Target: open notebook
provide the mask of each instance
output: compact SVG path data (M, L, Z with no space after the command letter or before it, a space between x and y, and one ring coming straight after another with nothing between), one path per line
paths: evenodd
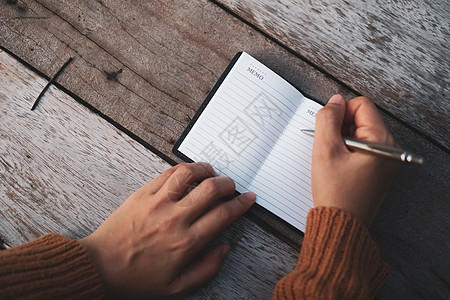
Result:
M313 139L300 131L304 129L315 129L315 114L323 106L303 96L299 91L273 71L243 51L236 55L208 96L174 147L173 152L187 161L205 161L210 163L219 175L231 177L236 182L236 190L241 193L252 190L257 196L257 203L300 230L304 232L307 212L313 206L310 180L312 147Z

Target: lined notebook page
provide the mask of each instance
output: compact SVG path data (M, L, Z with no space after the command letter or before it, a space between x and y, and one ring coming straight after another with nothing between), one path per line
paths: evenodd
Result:
M311 128L315 128L315 116L317 112L322 106L306 97L285 129L283 134L270 153L249 187L249 191L257 191L258 199L259 204L275 214L279 216L292 225L304 232L306 224L306 217L309 209L313 207L311 188L311 159L313 139L305 134L301 133L301 129Z
M295 221L300 217L304 219L303 213L296 214L291 211L302 211L307 208L300 201L312 204L309 182L311 146L312 141L295 129L314 128L314 119L303 113L307 103L317 104L308 99L278 75L244 52L241 55L208 104L185 137L178 150L194 161L205 161L210 163L221 176L230 176L235 182L237 192L251 191L256 193L258 203L304 232L304 222ZM303 180L309 184L288 184L292 181L300 180L301 174L307 174ZM289 164L295 161L295 168L286 168L280 159ZM299 149L306 153L299 156L305 158L301 161L296 154ZM293 178L281 185L279 178ZM304 188L300 193L293 193L291 189ZM294 199L297 196L308 200ZM296 205L289 205L290 201Z

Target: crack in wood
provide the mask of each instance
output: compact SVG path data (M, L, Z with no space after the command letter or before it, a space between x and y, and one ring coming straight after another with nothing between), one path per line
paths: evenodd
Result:
M36 1L36 2L43 6L46 9L51 12L55 15L61 20L69 25L80 34L86 38L97 46L104 51L113 58L119 62L124 66L126 67L137 76L139 77L151 86L159 91L164 94L177 101L176 97L173 96L152 83L142 76L136 71L129 67L122 61L117 57L111 53L105 48L98 43L87 35L82 32L74 25L66 20L60 15L41 2L37 0Z
M446 70L436 68L436 72L441 72L443 76L434 76L433 80L423 80L418 82L424 88L417 89L418 83L406 80L403 76L403 92L399 91L401 86L391 89L385 89L389 92L375 92L381 89L373 83L383 83L383 81L364 79L362 84L352 76L345 78L343 72L336 71L335 67L340 66L342 71L354 69L359 70L355 66L342 69L341 63L345 62L344 66L352 61L345 53L352 53L352 58L356 57L356 61L363 65L368 61L373 59L373 64L378 65L381 60L376 54L360 56L350 51L324 51L327 47L326 41L319 39L324 36L330 39L323 27L317 28L326 17L318 17L316 22L310 22L306 24L314 27L318 34L303 38L294 32L305 33L301 28L307 28L302 24L292 23L292 19L301 20L294 14L292 9L283 11L273 9L277 4L288 3L295 5L293 0L274 1L269 5L264 7L265 0L243 1L241 5L227 0L210 0L231 15L249 26L316 69L327 75L331 79L339 83L358 95L373 93L373 99L378 101L378 108L395 120L449 154L450 149L445 128L445 113L449 108L445 101L445 94L441 93L442 101L438 101L436 110L429 106L435 101L424 102L424 106L417 104L413 107L397 105L408 98L416 97L420 99L429 97L430 93L422 91L434 90L430 87L443 78L448 78ZM420 67L420 62L433 56L428 55L419 59L413 59L406 61L401 58L392 58L395 50L397 54L404 55L402 50L409 49L409 44L402 43L403 48L390 48L386 46L383 51L389 50L393 52L386 56L391 62L384 67L391 67L396 60L403 63L398 68L408 65L408 62L418 62L412 67L417 68L414 72L396 72L392 70L388 75L396 75L386 83L401 81L400 77L408 73L413 79L424 72ZM390 18L390 26L385 27L388 17L382 18L374 13L362 18L365 19L371 18L384 29L397 27L402 28L408 28L399 23L399 16L394 14ZM279 26L267 19L275 19L284 13L286 17L285 24L290 26ZM400 31L395 33L398 41L415 32L415 27L407 33ZM376 78L381 76L375 73L376 67L363 73ZM447 46L442 44L442 48L433 48L441 51L441 58L449 57L444 52ZM311 40L325 45L319 47L314 43L298 43L298 39L307 41ZM444 1L426 1L428 4L449 3ZM398 4L401 6L414 5L414 1ZM319 15L327 10L306 14L312 16ZM388 38L382 37L378 41L376 36L374 41L386 42ZM419 14L425 10L418 8L412 12ZM376 30L373 25L369 23L369 29ZM415 40L419 41L426 40L418 36ZM449 33L442 30L443 38ZM346 1L343 6L352 7ZM367 36L365 41L368 45L370 41ZM386 7L385 10L390 12L392 8ZM368 1L368 5L377 1ZM339 80L335 74L341 74ZM431 117L426 116L427 109ZM424 0L416 2L425 4ZM440 124L433 119L439 119ZM444 110L443 114L436 113ZM444 84L440 88L449 86ZM304 10L299 8L299 13ZM359 33L355 31L347 33ZM342 49L336 45L338 50ZM326 2L319 2L325 5ZM383 7L376 4L376 7ZM310 2L309 6L314 6ZM394 43L389 44L394 47ZM413 94L408 93L413 90ZM410 117L415 115L415 119ZM441 12L442 16L446 14Z
M110 8L106 6L103 2L99 1L99 2L107 11L111 16L115 18L115 19L122 29L125 32L135 41L145 49L151 53L155 55L158 55L158 53L149 48L130 32L129 32L123 24L123 21L119 19L116 15L111 12ZM178 51L172 49L168 47L163 43L159 41L152 36L151 35L147 35L148 38L163 48L173 52L177 57L182 58L177 52ZM181 90L177 90L184 95L189 99L190 99L194 101L196 100L190 95ZM181 63L186 66L190 68L195 69L191 64L187 63L186 63L182 60L180 60ZM210 71L211 74L215 74L212 71L200 64L200 66L204 67L206 70ZM170 96L175 100L177 100L176 97L169 95ZM159 88L151 84L154 87L161 91Z
M56 73L49 81L47 84L38 96L33 105L31 109L32 111L36 109L37 105L38 105L40 100L48 89L57 79L68 65L72 62L74 58L72 57L68 59Z
M115 72L118 74L114 74L114 72L108 73L99 69L99 68L82 57L82 56L77 50L73 48L64 41L62 40L52 32L48 31L51 34L58 40L65 45L74 52L80 57L88 64L92 67L96 69L101 73L105 73L107 78L115 81L127 90L146 102L150 104L155 111L157 107L151 102L147 99L125 85L121 83L117 80L117 75L123 72L123 68L119 73L119 71ZM167 95L172 98L177 102L180 102L176 98L165 92L161 90L152 84L147 80L141 76L140 76L135 72L129 68L125 64L124 66L128 69L134 73L137 76L143 79L147 83L151 86L155 88L159 91ZM179 122L173 116L163 111L158 112L173 120ZM90 86L94 90L99 94L103 95L97 91L91 84L82 78L80 79ZM123 63L115 57L109 53L108 53L121 64L123 65ZM91 41L93 41L79 31L78 32L87 38ZM64 22L65 20L58 15ZM27 36L27 37L34 41L32 38ZM72 26L68 21L67 23ZM16 34L21 34L19 33L16 32ZM183 105L185 103L180 103ZM111 76L111 78L107 77ZM55 54L57 53L52 52Z

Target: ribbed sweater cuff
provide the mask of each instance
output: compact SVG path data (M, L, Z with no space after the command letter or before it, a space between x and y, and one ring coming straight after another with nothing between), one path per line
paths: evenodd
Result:
M78 242L56 234L48 234L29 243L0 252L0 299L104 299L104 292L100 275L90 260L86 251Z
M308 215L304 239L298 264L295 270L279 282L274 295L289 299L293 297L301 299L368 299L373 297L389 273L389 267L381 258L379 250L372 239L368 230L361 222L350 214L334 208L319 207L311 209Z

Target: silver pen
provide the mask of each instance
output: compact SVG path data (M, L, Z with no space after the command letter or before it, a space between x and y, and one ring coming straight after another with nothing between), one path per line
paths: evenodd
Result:
M423 157L402 149L386 145L358 139L347 137L343 137L344 142L348 148L361 150L387 157L402 161L403 162L423 164ZM315 130L303 129L301 131L305 134L314 137Z

